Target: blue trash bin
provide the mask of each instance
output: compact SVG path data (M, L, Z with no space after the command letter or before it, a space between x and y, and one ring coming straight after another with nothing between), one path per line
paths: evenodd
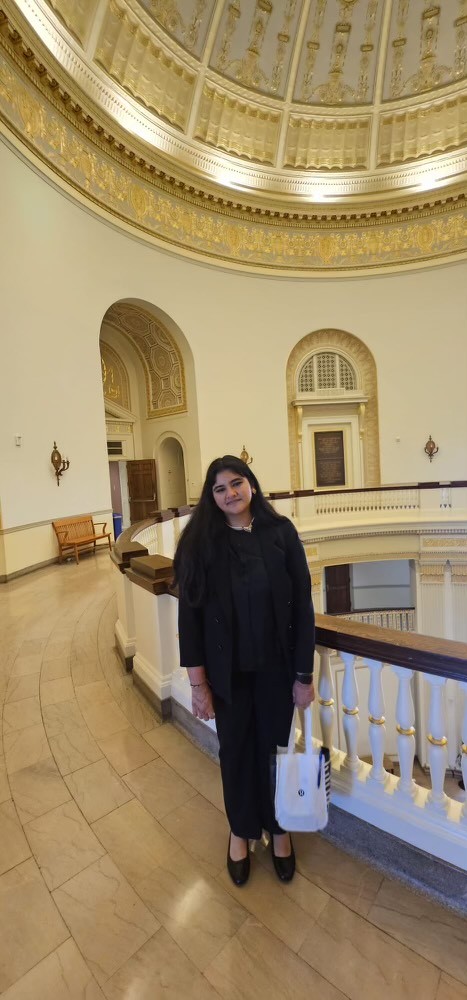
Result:
M113 513L113 519L114 537L116 541L118 537L122 532L123 528L122 527L123 515L118 513Z

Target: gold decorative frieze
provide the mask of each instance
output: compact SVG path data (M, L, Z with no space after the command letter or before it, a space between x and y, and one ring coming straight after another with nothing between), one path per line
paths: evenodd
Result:
M291 115L289 119L284 158L284 167L347 170L368 167L368 158L371 121L368 117L362 118L351 117L341 118L306 117Z
M168 331L156 317L142 308L128 303L115 303L106 313L103 320L103 329L112 328L124 334L132 344L142 363L146 383L147 413L148 418L166 416L180 412L185 412L187 408L183 359L175 342Z
M128 410L131 410L129 378L126 367L117 352L109 345L102 340L100 344L102 379L104 398L118 404Z
M262 106L243 101L213 86L206 84L203 90L194 137L227 152L259 162L272 164L275 159L281 117L280 113L272 111Z
M444 586L445 563L441 562L442 563L428 564L420 563L420 579L422 583L440 586Z
M107 434L116 435L132 435L132 423L118 422L114 421L106 417L106 428Z
M170 123L182 129L186 127L197 75L167 50L157 43L141 24L128 15L126 7L110 0L102 25L94 57L95 61L112 77L133 96Z
M467 139L467 94L461 93L435 102L428 106L411 107L406 110L381 115L378 142L378 166L382 167L465 146Z
M467 537L464 535L455 536L429 537L422 537L422 548L435 548L445 550L455 548L467 548Z
M461 564L451 563L451 579L453 584L459 586L467 586L467 564Z
M99 0L48 0L52 8L75 38L84 46L91 25L99 2Z
M319 273L398 266L445 259L467 252L467 211L462 191L422 209L415 203L400 215L396 199L391 207L373 213L371 205L354 215L351 210L313 204L311 198L276 211L274 202L251 203L248 196L239 204L239 196L220 186L215 191L198 176L197 186L176 174L166 174L168 160L143 158L143 144L133 143L123 130L111 131L93 117L83 100L79 103L16 38L13 28L10 37L0 18L0 119L10 139L53 172L73 190L116 220L132 226L141 234L189 252L250 269Z

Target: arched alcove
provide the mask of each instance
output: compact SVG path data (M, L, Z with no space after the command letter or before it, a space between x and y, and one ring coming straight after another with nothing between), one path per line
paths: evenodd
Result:
M345 331L333 329L322 329L304 336L292 350L287 363L287 393L291 482L292 488L337 488L380 485L380 473L377 386L376 366L373 356L364 343L355 336ZM326 463L323 459L321 480L318 471L318 440L320 436L321 447L329 447L328 480L326 484ZM332 459L332 448L336 459Z
M158 471L159 493L160 505L162 509L184 506L187 501L186 476L184 456L184 452L181 441L174 435L166 435L158 446L156 459Z
M120 462L120 479L132 476L132 486L147 483L151 488L138 498L142 510L152 510L156 507L177 506L194 500L198 496L200 480L200 453L196 387L192 352L186 337L174 321L154 303L133 298L126 298L110 304L103 317L100 332L101 358L103 362L103 389L105 401L109 457ZM115 436L122 441L121 453L111 449L116 445ZM123 375L127 372L127 385L123 386ZM161 447L165 438L173 442Z

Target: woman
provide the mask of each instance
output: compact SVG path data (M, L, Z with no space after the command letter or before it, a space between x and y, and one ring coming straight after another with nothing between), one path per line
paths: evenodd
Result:
M313 679L314 625L310 578L304 550L294 526L268 504L250 467L236 457L228 455L214 460L209 467L198 504L180 539L174 560L175 578L179 588L179 632L181 665L187 668L192 691L192 712L201 720L216 719L225 806L231 829L226 863L233 882L242 886L249 877L248 839L260 839L263 829L270 832L275 871L281 880L290 882L295 870L295 857L290 836L277 825L270 788L270 756L278 747L287 745L294 707L307 708L314 698Z

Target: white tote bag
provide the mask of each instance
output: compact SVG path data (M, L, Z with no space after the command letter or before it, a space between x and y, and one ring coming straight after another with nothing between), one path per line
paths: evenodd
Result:
M295 712L293 718L287 749L278 747L276 758L275 813L277 821L284 831L312 832L323 829L328 821L328 804L330 784L330 772L329 751L322 748L317 750L313 747L312 734L312 716L311 707L304 710L306 751L296 753L294 749L295 737Z

